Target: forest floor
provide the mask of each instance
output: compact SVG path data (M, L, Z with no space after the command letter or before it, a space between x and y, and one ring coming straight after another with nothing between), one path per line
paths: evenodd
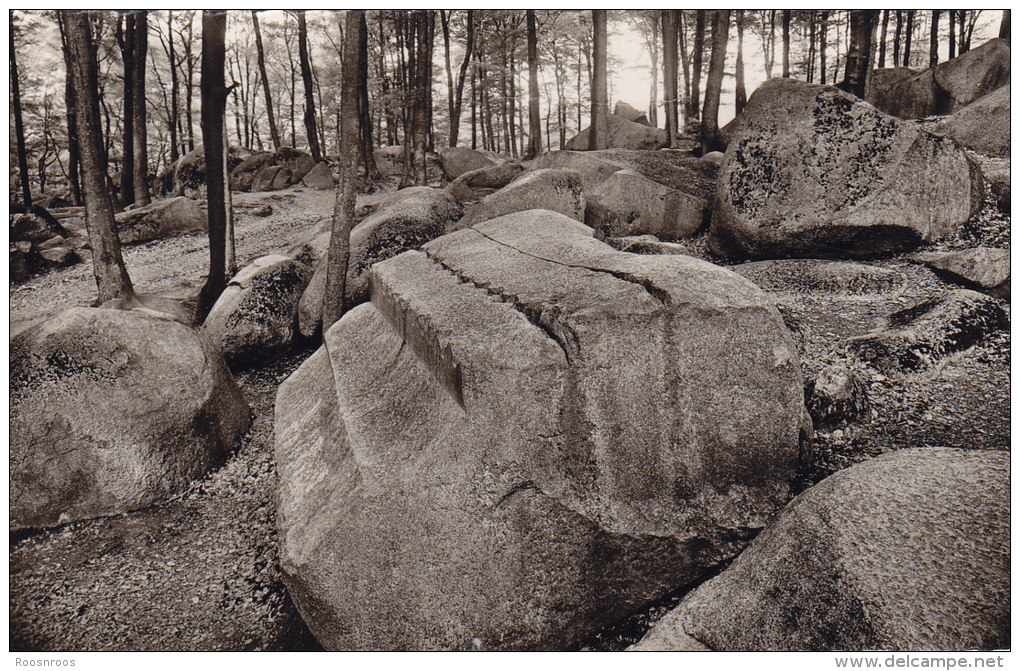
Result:
M273 457L273 413L277 386L313 352L306 343L260 368L235 375L254 413L253 425L228 463L167 504L117 517L80 522L55 529L11 536L10 571L11 650L310 650L318 647L298 616L281 583L276 557L275 503L276 473ZM1010 333L1000 332L928 369L913 373L883 374L869 369L871 414L842 429L815 433L813 460L801 475L798 490L852 464L900 447L932 445L1009 450L1009 395ZM797 338L805 374L810 377L828 362L845 359L844 337L865 333L894 311L954 288L905 254L867 262L901 272L906 279L903 290L878 301L822 305ZM271 203L273 214L259 218L239 208L235 224L239 267L265 254L285 252L329 225L334 193L294 186L279 192L234 195L236 204ZM195 294L202 285L209 260L206 234L194 234L124 248L126 264L138 293ZM10 316L13 326L66 307L91 305L96 293L87 253L85 262L10 286ZM582 650L618 650L633 644L692 587L688 586L588 640ZM981 246L1010 247L1010 216L999 214L991 203L955 236L920 251ZM691 254L719 263L705 251L704 233L684 243ZM379 196L359 196L360 207ZM999 302L1009 315L1009 301Z

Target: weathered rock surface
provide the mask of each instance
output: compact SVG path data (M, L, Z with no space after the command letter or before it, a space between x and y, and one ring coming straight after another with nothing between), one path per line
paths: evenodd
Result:
M215 345L194 330L152 313L72 307L15 335L11 342L11 529L52 526L66 522L116 514L145 507L184 489L189 482L221 463L250 422L249 409Z
M336 185L330 168L328 163L320 162L302 178L302 183L309 188L324 189L332 189Z
M465 214L454 228L462 228L507 214L534 209L542 209L560 213L578 221L584 221L585 199L580 175L572 171L556 169L542 169L526 173L505 187L485 197L478 203L467 208Z
M116 224L121 244L130 244L207 230L208 220L196 201L184 196L178 196L173 198L155 201L146 206L124 211L115 215Z
M607 144L609 148L617 148L637 150L651 150L658 149L668 146L666 130L631 121L615 114L609 114L608 119L608 133ZM564 145L564 149L574 151L584 151L588 149L589 137L589 129L585 128Z
M894 313L889 317L885 326L872 333L852 339L850 343L851 349L863 360L867 361L880 370L913 370L922 368L952 353L968 348L995 330L1009 327L1008 319L997 301L989 296L966 289L959 289Z
M991 197L996 203L999 210L1005 213L1009 213L1011 206L1011 178L1009 161L1007 160L1004 166L986 170L984 172L989 193Z
M347 306L352 306L368 300L368 283L367 272L372 265L408 250L417 249L424 243L445 233L448 226L457 220L464 211L458 202L442 190L428 187L410 187L382 200L378 208L351 231L350 254L345 294ZM301 334L309 339L315 337L321 327L323 298L326 281L326 257L324 254L316 264L314 273L300 300L298 311L298 327Z
M816 429L829 429L851 422L864 414L869 408L868 392L866 380L851 367L842 362L824 367L808 386L807 407Z
M992 39L978 47L933 68L920 71L902 67L874 70L870 76L865 98L883 112L905 119L921 118L936 115L952 114L1010 82L1010 46L1004 39Z
M71 235L67 229L43 207L33 205L28 211L11 218L10 241L15 242L26 241L38 245L56 236L67 238Z
M439 150L439 162L448 179L455 179L465 173L492 166L496 164L494 160L481 153L461 146Z
M204 145L200 143L194 149L183 156L159 174L156 180L155 191L166 196L175 196L184 195L197 198L203 197L206 185L206 177ZM259 154L245 148L231 145L228 156L228 169L233 172Z
M1010 456L1004 452L917 447L893 452L836 473L794 499L779 516L725 571L690 594L634 647L638 650L984 650L1010 647Z
M382 175L388 177L395 176L399 176L403 174L403 147L399 145L390 145L374 149L373 152L377 167Z
M614 107L613 114L635 123L646 125L650 125L646 114L642 111L635 108L629 104L623 101L618 101Z
M1010 299L1010 250L985 247L978 247L954 252L930 253L921 256L922 262L947 279L988 294L997 298Z
M615 173L598 187L587 200L585 214L585 223L593 228L599 237L617 237L650 234L666 240L674 240L692 235L710 220L712 201L711 197L707 198L697 189L675 189L653 181L630 169L623 169Z
M453 184L463 184L471 188L492 189L499 189L505 186L519 176L524 170L524 166L519 163L504 163L481 168L462 174L455 179Z
M978 153L996 157L1010 157L1010 84L1006 85L968 105L938 125L934 132L947 135L961 145Z
M659 241L654 235L627 236L612 238L605 238L604 241L620 251L636 254L672 254L689 255L688 249L679 244Z
M709 241L712 252L736 258L821 257L865 256L908 249L951 233L980 209L984 193L980 170L952 140L928 134L914 125L884 114L864 102L835 88L780 79L767 81L754 92L744 111L744 122L728 147L726 161L719 175Z
M320 642L329 649L562 649L701 574L714 563L733 554L783 503L798 462L804 409L802 378L794 346L776 311L756 288L723 268L689 257L623 255L593 238L588 228L560 214L528 210L460 230L374 266L371 276L372 303L354 308L327 332L323 346L280 387L276 408L276 456L280 477L278 520L282 566L290 594Z
M225 359L232 365L240 366L271 358L293 341L298 303L310 279L311 269L304 264L284 255L268 255L255 260L232 278L203 323L202 330L221 350Z
M641 150L611 149L596 151L556 151L543 154L531 162L531 170L555 168L572 170L580 175L586 198L594 193L597 188L619 170L630 169L653 181L671 188L686 191L691 191L701 197L712 200L719 168L713 162L687 156L682 153L668 150Z

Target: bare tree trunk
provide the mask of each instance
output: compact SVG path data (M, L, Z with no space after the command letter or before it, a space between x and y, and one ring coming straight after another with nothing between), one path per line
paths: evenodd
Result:
M910 67L911 45L913 29L914 14L915 10L907 10L906 15L906 21L904 45L903 64L904 67Z
M340 179L336 192L330 239L327 255L326 285L323 297L322 314L324 335L345 312L345 298L350 246L350 232L353 225L356 201L355 179L359 135L357 105L359 46L361 41L360 32L364 30L363 11L348 10L345 23L345 31L341 104L341 149L339 159Z
M381 175L376 163L373 150L373 132L368 92L368 35L365 11L359 11L359 20L362 25L358 31L358 104L360 135L360 143L365 174L370 179L380 179Z
M305 12L301 11L297 13L298 24L299 58L305 97L304 124L312 158L317 163L322 160L322 156L316 126L312 76L307 43L307 30Z
M82 204L81 183L79 171L80 161L80 153L78 140L77 105L74 87L72 83L72 77L70 57L66 39L66 29L65 18L63 12L58 12L58 24L65 66L65 101L67 124L68 152L68 177L72 205L78 206ZM17 78L12 71L12 94L17 83ZM13 53L11 58L12 70L16 68ZM20 109L16 109L16 114L20 118Z
M476 62L472 67L471 82L471 149L477 150L477 84L476 86L478 66ZM455 141L453 138L451 142Z
M179 114L179 85L176 54L173 39L173 10L167 10L167 53L169 62L171 81L171 101L169 117L170 133L170 161L171 165L176 163L180 156L179 151L178 136Z
M705 10L697 10L692 59L692 68L691 103L689 119L698 119L700 114L700 86L704 46L705 28Z
M134 117L132 126L134 135L133 146L134 152L132 176L133 182L134 202L141 206L147 205L151 202L148 183L148 151L147 142L146 73L148 33L147 11L139 10L135 13L132 83L132 94L134 98L132 108Z
M9 32L10 38L10 67L12 104L15 120L15 129L20 179L23 203L26 208L31 207L32 201L25 141L17 66L16 59L15 34L12 26Z
M879 51L878 68L884 68L885 66L887 42L887 33L889 18L889 10L887 9L882 11L881 29L879 47Z
M715 10L712 37L712 52L706 84L704 105L702 117L701 132L701 150L702 154L723 149L719 135L718 116L728 37L729 23L729 10Z
M782 77L787 79L790 75L790 34L791 10L783 10L782 17L782 32L783 52Z
M542 153L540 106L538 80L537 26L534 10L527 10L527 55L529 75L529 144L524 157L526 159L531 159Z
M98 287L97 305L118 298L127 298L133 295L133 288L123 261L113 213L113 206L107 182L107 166L103 149L99 107L98 80L98 67L89 14L83 11L62 11L77 109L83 187L88 235L93 257L93 271Z
M962 55L970 49L966 39L966 24L967 10L959 9L957 11L956 9L959 26L958 45L958 55Z
M938 9L933 9L931 16L931 21L929 39L929 68L935 67L938 62L938 42L939 22L941 11Z
M592 14L593 36L593 71L591 113L591 125L589 133L589 150L607 149L608 145L608 112L607 89L607 21L606 10L591 10Z
M1011 10L1005 9L1003 11L998 37L1007 41L1008 42L1010 38L1010 14Z
M820 82L823 86L827 83L826 63L828 42L828 17L829 11L823 10L821 14L821 28L819 49L820 57Z
M202 17L201 97L201 127L206 169L207 207L210 262L208 278L200 293L196 310L196 322L203 321L226 286L226 198L223 154L225 149L224 127L226 92L224 73L225 67L225 45L226 11L203 10Z
M956 19L956 10L950 9L948 11L949 24L948 41L948 57L950 60L956 57L956 37L955 33Z
M851 27L850 42L848 48L845 80L840 84L840 88L858 97L863 98L865 89L870 57L872 50L872 36L878 10L852 10L850 15Z
M737 44L737 48L735 70L735 113L740 114L747 102L743 53L743 35L744 29L743 10L736 10Z
M678 93L677 60L678 20L679 10L660 10L662 28L663 50L663 79L665 103L665 122L668 146L675 147L678 133Z
M195 150L193 116L194 70L195 60L192 55L193 29L194 17L192 16L188 26L188 37L186 49L187 71L187 76L186 80L187 84L186 107L185 106L188 131L188 141L187 146L189 152Z
M265 100L267 117L273 144L275 152L281 147L281 140L279 131L276 122L275 115L265 63L264 49L256 10L252 10L252 18L257 54L258 65L263 87L263 92Z
M893 46L893 66L897 68L900 64L900 49L903 19L902 10L896 10L896 25Z
M133 128L135 116L134 111L134 59L133 52L135 45L135 16L131 12L118 16L116 31L116 38L120 47L123 65L123 112L122 157L120 173L120 206L127 206L134 202L134 140L135 134Z

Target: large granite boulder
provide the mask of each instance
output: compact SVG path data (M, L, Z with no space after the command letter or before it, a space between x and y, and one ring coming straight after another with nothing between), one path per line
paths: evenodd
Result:
M978 47L929 69L919 71L903 67L874 70L870 75L865 98L883 112L905 119L912 119L953 113L1009 83L1010 79L1010 47L1005 39L992 39Z
M460 175L454 180L452 184L463 184L469 188L490 189L499 189L505 186L519 176L525 170L522 163L503 163L476 169Z
M167 167L158 175L154 186L156 192L168 196L175 196L184 195L197 198L203 197L206 186L206 174L204 145L200 143L192 150ZM254 157L258 155L250 150L239 146L230 146L228 157L228 169L234 171Z
M1009 42L1003 39L995 38L953 59L944 62L934 67L934 78L942 100L936 113L954 113L998 89L1010 83L1010 71L1011 51Z
M667 132L663 129L656 128L624 118L615 114L608 114L607 148L619 148L637 150L651 150L658 149L668 146ZM564 150L581 151L589 150L589 128L585 128L564 145Z
M351 306L368 300L368 270L372 265L408 250L417 249L426 242L444 234L449 226L462 215L463 209L455 199L442 190L428 187L408 187L382 199L376 209L351 231L350 253L345 293L346 305ZM327 255L323 254L316 264L312 278L301 297L298 308L298 329L305 338L314 338L321 327L323 297L325 292Z
M9 242L29 242L37 246L57 236L65 238L70 237L71 233L46 209L34 204L28 211L10 217Z
M920 447L890 453L836 473L794 499L779 516L727 569L689 595L634 647L638 650L842 650L986 650L1010 647L1010 455L1005 452Z
M215 345L196 331L155 313L73 307L22 331L11 339L10 390L10 529L49 526L144 508L186 488L190 482L221 463L251 422L249 408Z
M196 201L184 196L179 196L168 199L155 201L149 205L124 211L115 215L116 227L121 244L131 244L191 233L205 231L208 225L207 218Z
M759 86L744 109L744 122L730 143L719 177L711 227L710 250L733 258L851 257L901 251L952 233L979 210L984 196L980 169L952 140L931 135L915 125L881 113L872 106L836 88L775 78Z
M891 314L884 325L870 333L853 338L849 341L850 349L862 359L880 370L915 370L923 368L950 354L970 347L992 332L1009 327L1009 320L999 303L993 298L968 289L956 289Z
M684 190L710 200L713 196L719 167L710 161L691 157L680 152L669 150L642 150L610 149L594 151L555 151L544 154L533 160L530 167L532 171L551 168L572 170L580 175L586 198L593 196L601 185L619 170L630 169L653 181L673 189Z
M629 104L623 101L618 101L614 107L613 114L635 123L646 125L650 125L646 114L642 111L635 108Z
M1010 154L1010 92L1011 88L1008 84L975 101L935 127L935 133L948 135L961 145L983 155L1008 158Z
M952 281L999 298L1010 300L1010 252L1006 249L983 247L969 249L951 252L936 252L923 255L920 260L937 273Z
M323 346L280 387L276 407L276 461L280 478L278 518L281 565L290 594L316 637L329 650L568 649L609 623L689 582L739 550L785 501L800 459L804 422L803 383L795 347L775 308L757 288L725 269L691 257L625 255L596 240L582 224L555 212L527 210L457 231L373 267L370 303L351 310L326 333Z
M374 149L373 153L377 167L382 175L386 177L399 176L403 175L403 146L397 145L389 145Z
M329 164L325 162L320 162L315 167L302 177L302 182L306 187L326 190L334 188L335 184L335 179L332 174Z
M232 278L204 321L202 329L215 344L220 347L226 360L232 365L243 366L266 360L276 355L293 341L299 300L309 281L312 270L306 265L284 255L269 255L258 258L239 272Z
M448 179L453 180L465 173L495 165L496 161L477 151L461 146L441 149L439 153L439 162Z
M631 169L621 169L601 184L587 200L584 222L593 228L599 237L621 237L649 234L663 240L674 240L692 235L709 222L714 195L714 181L694 179L675 188L654 181Z
M526 173L503 188L485 197L477 204L470 206L454 228L462 228L507 214L534 209L543 209L557 212L581 222L584 218L585 201L581 179L578 174L569 170L553 169L542 169Z

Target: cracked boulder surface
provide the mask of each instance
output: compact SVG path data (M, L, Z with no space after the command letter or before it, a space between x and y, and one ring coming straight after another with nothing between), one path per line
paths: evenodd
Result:
M424 243L445 233L448 226L463 215L463 208L453 197L441 189L420 186L406 188L382 197L372 207L365 218L352 229L350 239L350 252L345 291L346 305L351 306L368 300L368 270L374 264L411 249L417 249ZM313 275L298 303L298 329L305 338L316 337L321 327L323 296L325 292L329 234L328 229L317 236L323 239L322 254L315 266Z
M190 482L222 463L250 422L250 410L217 348L202 334L157 313L141 310L126 311L73 307L33 326L11 339L10 405L11 530L54 526L67 522L117 514L146 507L186 488Z
M662 240L674 240L694 235L710 218L712 199L686 190L674 189L658 183L633 170L623 169L616 172L597 189L588 199L585 212L585 223L593 228L599 238L653 235Z
M623 116L614 113L607 116L607 147L637 150L655 150L668 146L667 134L665 130L627 119ZM589 150L589 132L590 128L586 127L564 145L566 150L581 151Z
M581 176L574 171L550 168L531 171L517 178L501 189L485 197L478 203L467 208L463 218L448 230L466 227L504 215L534 209L543 209L557 212L578 221L584 221L585 200Z
M691 593L632 649L641 650L727 650L731 651L834 650L990 650L1010 647L1010 454L1003 452L941 448L912 448L883 455L834 474L794 499L726 570Z
M156 201L146 206L124 211L115 215L118 238L123 245L138 243L207 230L207 219L196 200L183 196L170 198Z
M980 169L953 140L928 133L914 124L901 121L834 87L807 84L776 78L757 88L743 113L743 122L728 147L719 175L709 241L712 252L729 258L860 257L907 250L950 234L980 210L984 187Z
M289 592L319 643L334 650L570 649L598 630L703 575L736 554L786 501L806 434L803 381L794 344L778 313L756 286L721 267L686 256L643 256L621 253L594 238L589 228L555 212L531 210L461 229L377 265L371 271L371 302L349 312L326 333L323 346L281 385L276 404L275 447L280 479L278 518L281 565Z
M222 351L227 362L234 367L255 364L278 354L293 341L298 303L309 282L312 268L285 255L274 254L258 258L234 276L216 302L202 325L202 330Z

